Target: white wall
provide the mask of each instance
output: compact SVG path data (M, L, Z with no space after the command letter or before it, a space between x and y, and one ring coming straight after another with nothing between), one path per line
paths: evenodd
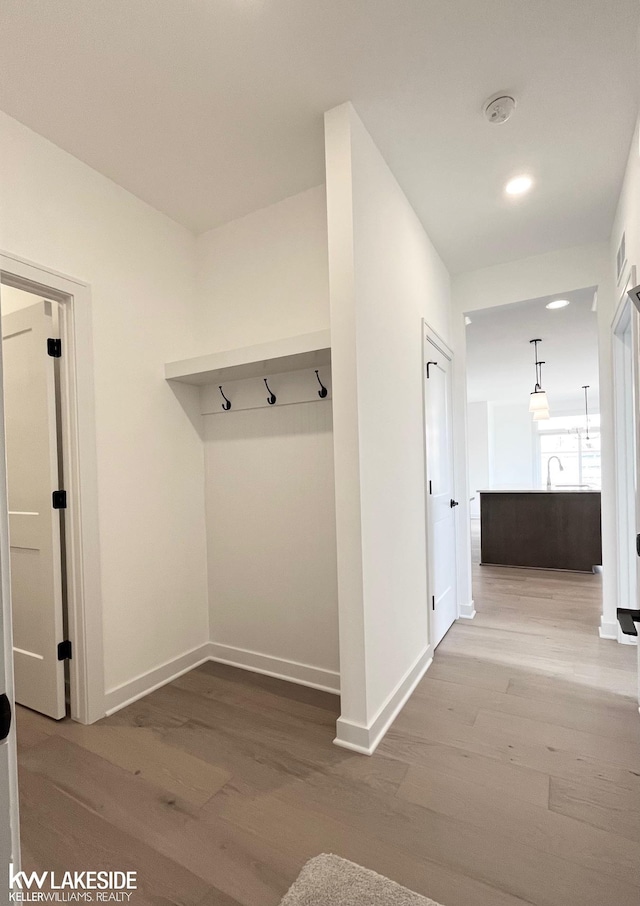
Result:
M627 166L619 200L611 236L610 251L611 266L614 274L617 252L623 232L626 234L626 249L628 266L636 265L640 271L640 205L638 201L640 197L640 146L639 127L637 123L631 144ZM628 267L625 271L625 279L628 273ZM620 285L619 289L620 293L624 287ZM616 297L615 304L619 301ZM640 272L637 279L640 280Z
M480 518L480 497L478 492L483 489L529 489L537 486L534 463L534 432L532 420L527 405L489 402L474 402L467 405L469 496L476 498L469 504L470 518Z
M424 482L422 317L446 339L450 338L449 275L410 205L352 106L347 103L325 115L333 377L342 707L337 742L371 751L429 657Z
M601 283L609 275L606 243L579 246L455 275L452 282L455 312L471 312L555 294Z
M468 404L467 414L468 446L469 497L474 498L470 503L470 513L472 518L479 518L480 512L480 501L479 490L490 489L490 460L491 456L490 443L492 431L491 412L490 404L486 402L474 402Z
M252 345L329 328L329 316L326 207L324 186L319 186L201 235L197 241L197 304L198 352L204 353Z
M612 282L610 251L607 243L571 248L458 275L452 280L455 345L459 368L464 366L466 342L465 338L464 313L590 286L598 286L599 388L602 440L602 521L603 543L603 626L615 619L617 592L615 465L613 425L613 380L611 364L611 338L610 327L616 295ZM467 429L465 424L459 426L459 443L456 454L459 471L466 469ZM458 409L465 407L466 388L460 382L457 395ZM459 513L463 519L468 518L468 511Z
M0 249L90 284L92 300L100 538L106 691L118 696L118 687L205 643L208 633L203 485L204 467L201 440L163 378L163 362L188 356L194 348L193 289L196 244L191 234L66 153L8 117L0 113Z
M205 447L211 637L214 657L242 666L255 667L283 677L339 691L339 665L332 415L331 398L314 401L269 407L257 380L262 407L205 415ZM313 371L297 373L289 378L308 384L316 379ZM273 390L277 390L277 381L270 381Z
M529 489L534 487L534 466L533 445L534 441L532 417L528 410L528 400L523 404L511 404L495 403L491 405L491 432L489 466L489 487L493 489Z

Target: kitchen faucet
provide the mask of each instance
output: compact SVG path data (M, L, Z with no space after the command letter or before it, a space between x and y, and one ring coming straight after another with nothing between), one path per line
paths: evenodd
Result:
M560 471L563 472L564 468L560 459L558 455L554 455L548 458L547 481L547 489L548 491L552 489L551 477L551 473L550 469L552 460L557 460L559 467Z

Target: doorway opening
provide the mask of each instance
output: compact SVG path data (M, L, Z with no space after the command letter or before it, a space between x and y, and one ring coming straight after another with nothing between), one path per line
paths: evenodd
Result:
M602 562L599 367L595 287L588 287L472 312L466 314L468 463L474 584L478 589L480 572L486 567L511 568L495 575L512 582L543 582L540 572L515 573L513 569L552 570L561 573L583 573L585 578L571 581L588 584L593 630L597 631L602 599L600 571Z
M82 723L91 723L104 715L104 686L97 506L97 468L94 412L90 293L86 285L9 255L0 254L0 311L3 327L3 399L7 409L6 430L9 500L9 526L13 600L10 615L14 629L15 700L56 720L66 715Z

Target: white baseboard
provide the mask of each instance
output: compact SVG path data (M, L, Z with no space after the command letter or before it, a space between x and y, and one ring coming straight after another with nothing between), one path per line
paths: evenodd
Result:
M620 644L631 646L638 646L638 637L625 635L622 630L618 621L608 622L601 616L601 624L599 628L599 634L600 638L617 641Z
M209 646L209 660L241 668L252 672L259 673L336 694L340 692L340 676L338 672L275 657L261 653L212 642Z
M459 606L459 618L466 619L474 619L476 615L476 611L474 602L472 599L470 602L461 604Z
M605 621L603 616L601 617L600 626L598 631L600 638L605 639L614 640L618 640L618 625L617 620L612 622Z
M428 645L393 690L367 726L340 717L337 721L337 733L334 743L338 746L367 755L372 755L386 733L402 709L418 683L432 662L432 648Z
M104 716L109 716L208 661L223 663L253 672L267 675L339 695L339 673L254 652L214 643L208 642L132 680L111 689L105 693L105 707Z
M210 659L209 643L205 643L156 668L129 681L105 692L105 714L108 716L145 696Z
M622 632L621 628L618 623L617 641L620 644L632 646L637 646L638 642L638 637L626 635Z

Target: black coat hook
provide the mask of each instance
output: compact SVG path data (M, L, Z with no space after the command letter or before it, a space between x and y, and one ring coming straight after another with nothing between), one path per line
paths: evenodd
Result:
M318 396L322 399L327 398L328 391L326 387L322 383L319 377L319 372L316 368L315 372L317 379L321 389L318 392Z
M270 389L265 377L264 383L269 393L267 400L269 405L274 405L277 399L274 393Z
M231 409L231 400L227 399L222 389L222 387L220 384L219 389L220 393L224 400L224 402L222 405L223 410L228 411Z

